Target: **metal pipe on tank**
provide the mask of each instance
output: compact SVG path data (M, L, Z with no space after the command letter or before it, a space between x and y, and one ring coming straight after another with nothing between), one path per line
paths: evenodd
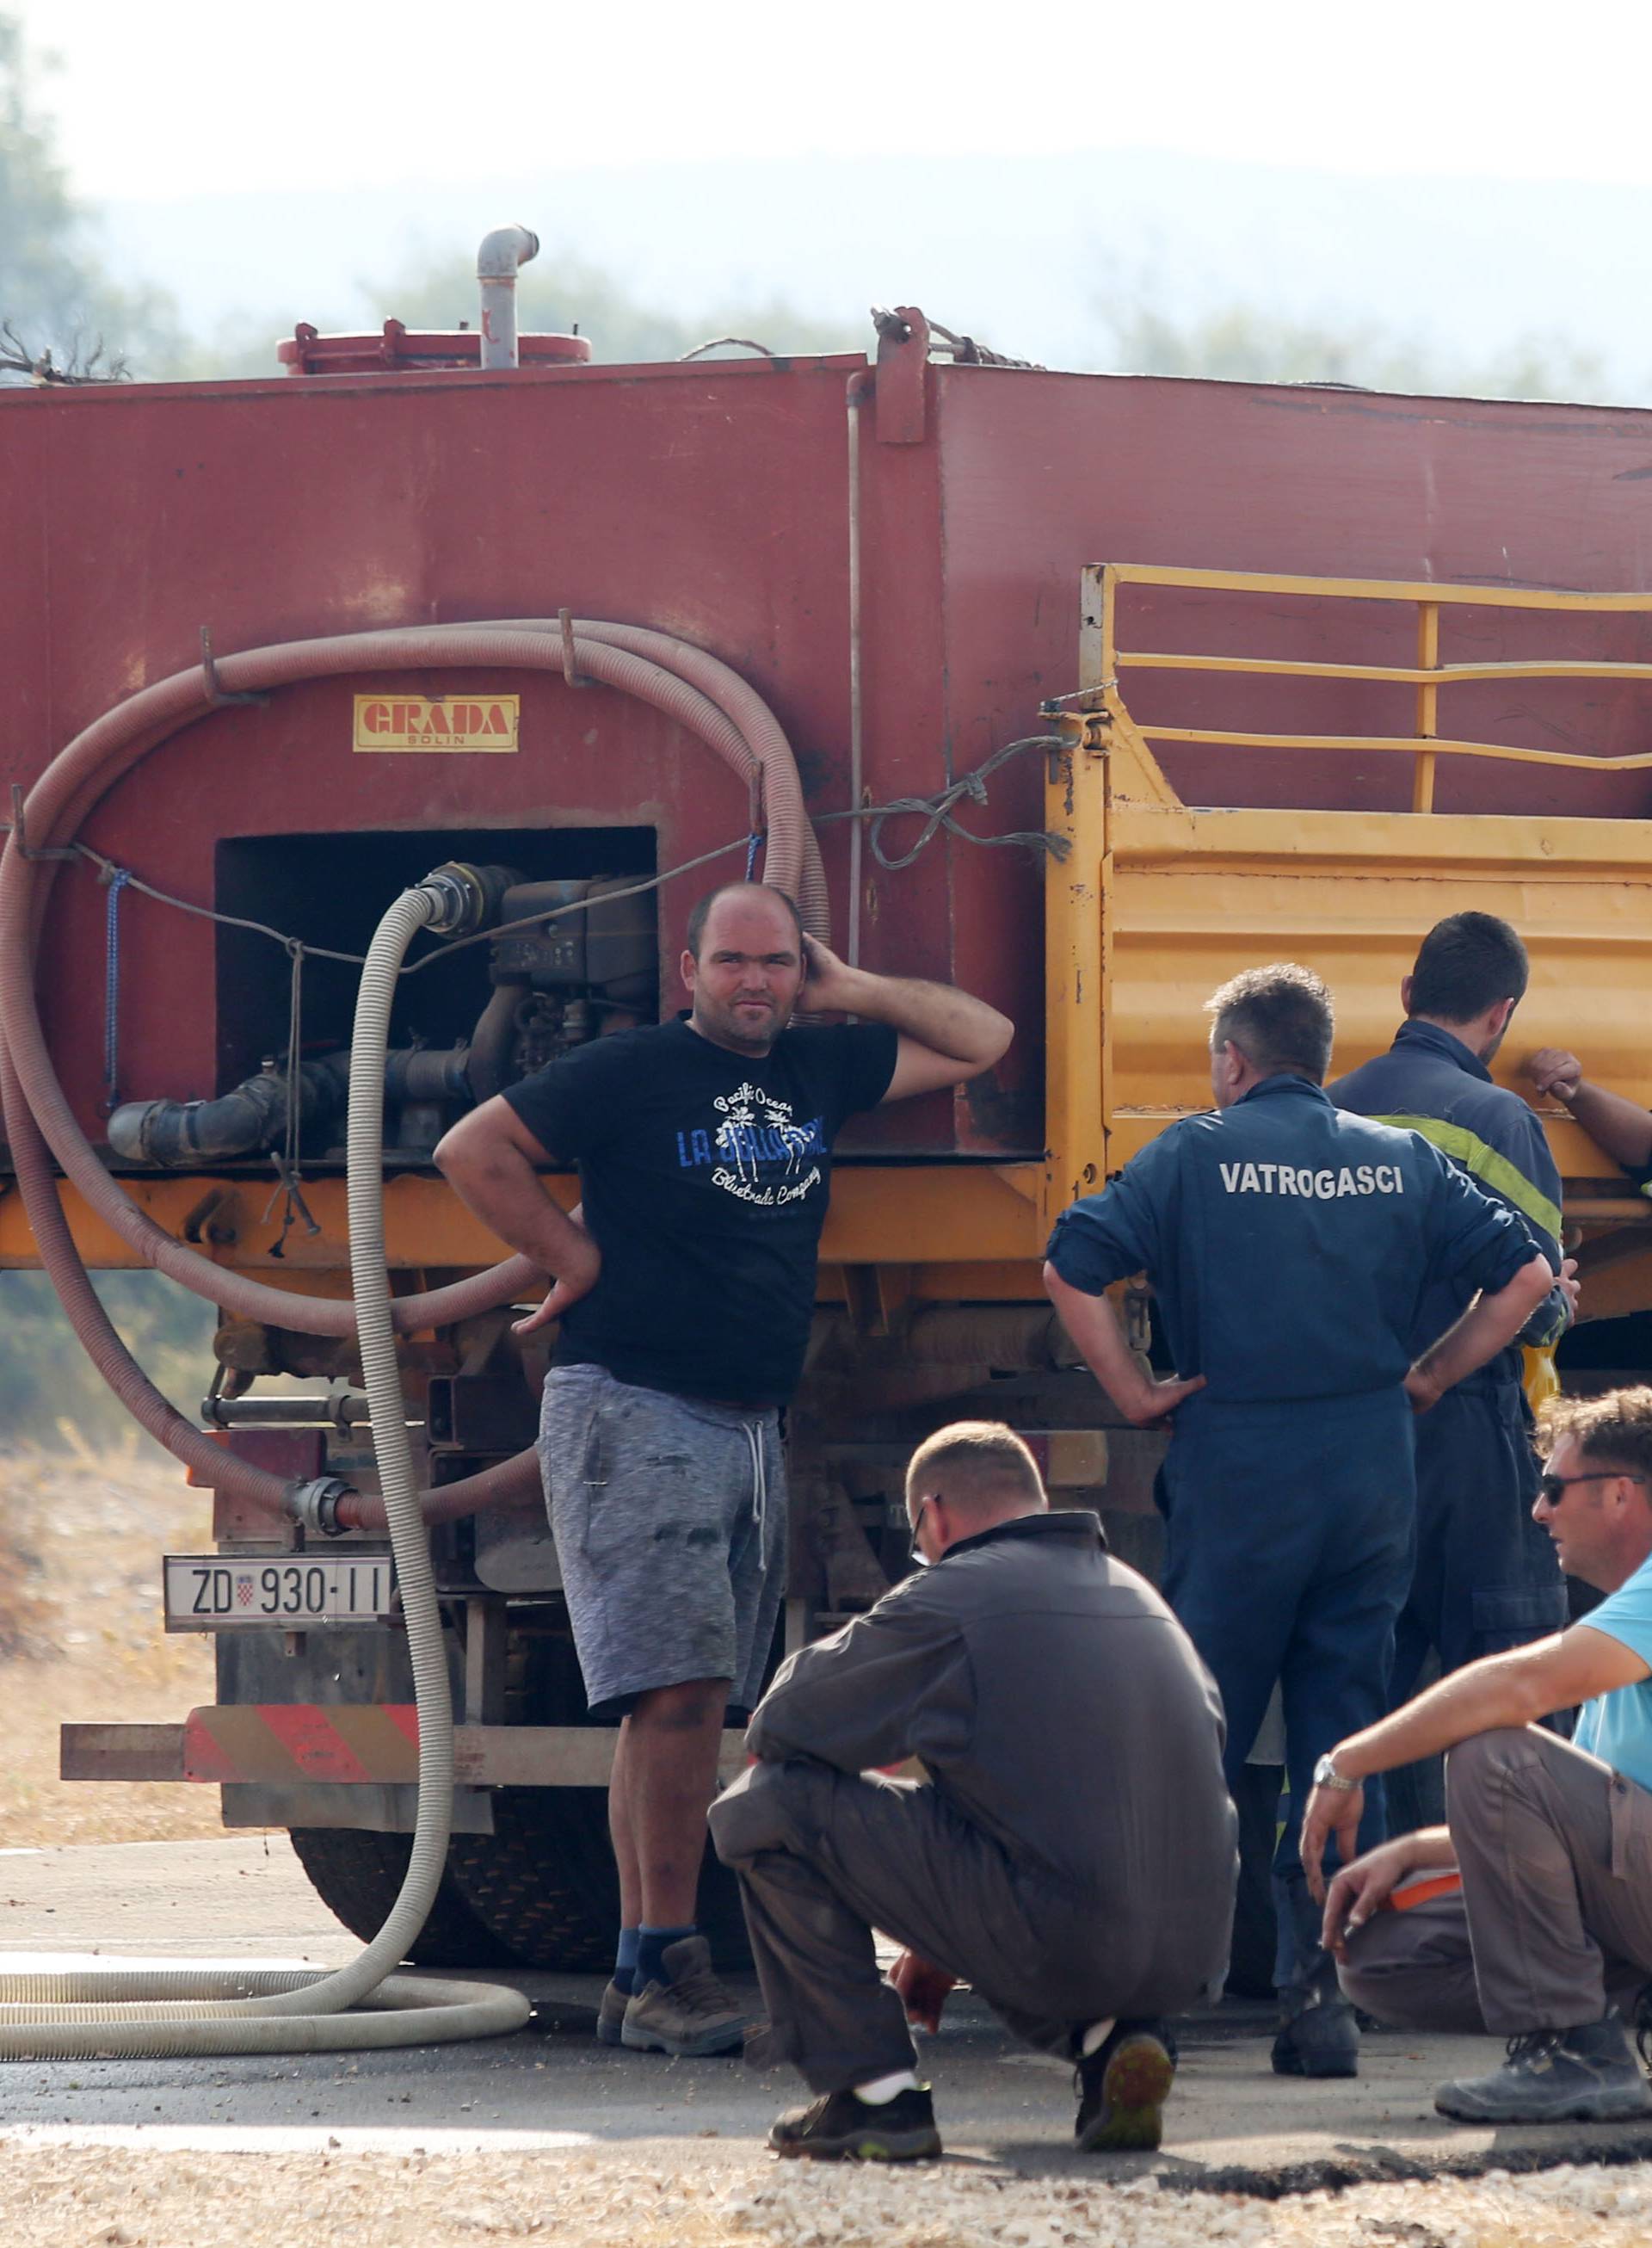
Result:
M490 230L479 245L476 268L481 296L481 365L483 369L515 368L519 362L516 297L518 268L538 255L539 237L526 227L512 224Z
M872 388L869 372L862 369L850 378L847 387L848 561L850 809L859 814L864 790L864 695L862 668L863 636L860 421L862 403ZM845 958L851 967L859 965L864 853L864 823L858 816L850 819L849 840L849 892Z

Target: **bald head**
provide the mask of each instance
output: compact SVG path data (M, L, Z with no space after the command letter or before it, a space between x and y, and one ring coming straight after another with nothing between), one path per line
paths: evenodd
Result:
M775 908L788 918L795 935L801 941L802 923L797 905L786 892L772 885L741 881L724 884L699 899L690 911L686 931L686 949L698 961L701 956L708 922L714 910L724 900L754 903L761 908Z

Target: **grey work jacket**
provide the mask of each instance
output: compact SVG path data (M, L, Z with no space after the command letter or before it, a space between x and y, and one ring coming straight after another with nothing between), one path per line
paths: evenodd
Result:
M788 1658L754 1714L747 1737L748 1749L766 1762L807 1756L850 1773L920 1758L935 1787L1018 1860L1096 1902L1144 1899L1194 1903L1230 1896L1234 1877L1234 1816L1222 1776L1224 1724L1219 1695L1186 1635L1150 1584L1108 1552L1096 1515L1078 1510L1025 1515L952 1546L938 1564L903 1580L868 1613Z

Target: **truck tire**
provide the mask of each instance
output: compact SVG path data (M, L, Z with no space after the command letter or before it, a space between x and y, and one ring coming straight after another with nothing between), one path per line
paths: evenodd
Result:
M383 1924L400 1889L411 1854L411 1835L351 1829L289 1829L296 1855L318 1895L346 1929L364 1942L372 1939ZM406 1955L413 1964L427 1967L498 1967L518 1964L509 1948L472 1912L449 1873L445 1873L423 1930ZM485 1844L488 1837L464 1837Z
M491 1836L456 1835L449 1847L449 1875L472 1913L525 1966L570 1972L610 1969L619 1917L618 1885L608 1833L606 1791L599 1788L547 1787L500 1789L494 1796L495 1831ZM725 1974L749 1970L751 1957L734 1876L716 1859L708 1844L700 1886L700 1924L711 1941L713 1963Z

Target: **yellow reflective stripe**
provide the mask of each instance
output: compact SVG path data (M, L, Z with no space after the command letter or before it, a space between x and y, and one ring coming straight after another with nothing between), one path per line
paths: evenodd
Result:
M1561 1225L1560 1208L1544 1196L1514 1163L1468 1129L1427 1116L1385 1115L1372 1120L1393 1127L1417 1132L1528 1217L1559 1246Z

